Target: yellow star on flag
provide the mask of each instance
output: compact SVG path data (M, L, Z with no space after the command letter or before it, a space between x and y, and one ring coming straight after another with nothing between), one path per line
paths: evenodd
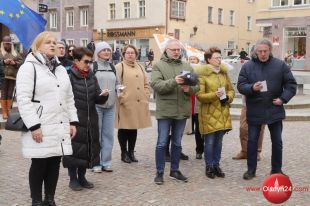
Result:
M26 8L25 7L22 3L21 6L22 8Z
M4 15L6 13L2 10L0 10L0 15Z
M13 18L15 16L13 15L15 14L11 13L10 12L9 17Z
M24 11L22 10L20 10L20 14L24 14Z
M20 16L19 12L18 14L17 12L16 17L19 18Z

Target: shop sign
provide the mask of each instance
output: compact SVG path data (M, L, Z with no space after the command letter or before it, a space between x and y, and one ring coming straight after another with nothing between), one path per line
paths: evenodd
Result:
M135 35L135 31L114 31L116 32L112 31L108 31L110 32L107 32L107 37L112 37L110 38L117 37L134 37Z

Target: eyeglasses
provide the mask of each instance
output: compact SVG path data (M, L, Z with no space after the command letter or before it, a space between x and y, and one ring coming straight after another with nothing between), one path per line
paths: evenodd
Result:
M133 52L125 52L125 54L130 55L135 55L137 53Z
M84 60L83 62L86 64L92 64L94 62L91 60Z
M174 49L166 48L169 50L173 52L181 52L183 50L181 49Z
M221 57L212 57L212 59L217 59L221 60L223 58Z

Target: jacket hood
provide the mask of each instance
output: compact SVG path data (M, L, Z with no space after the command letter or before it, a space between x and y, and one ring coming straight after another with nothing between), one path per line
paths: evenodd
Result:
M164 52L161 56L160 60L161 59L163 61L167 62L168 63L181 64L182 62L181 57L180 55L179 59L172 59L167 56L166 52Z
M213 72L214 74L213 68L212 70L211 66L206 64L206 65L197 66L195 69L195 72L199 75L206 76L210 76ZM228 70L226 66L222 64L220 66L220 72L218 73L222 73L227 74L228 72Z

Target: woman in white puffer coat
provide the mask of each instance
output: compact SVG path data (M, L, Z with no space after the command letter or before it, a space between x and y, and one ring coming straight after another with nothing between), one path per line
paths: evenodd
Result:
M16 83L17 101L20 114L26 126L30 131L22 133L23 157L32 159L29 175L29 179L32 201L32 205L55 205L54 198L57 183L59 174L59 170L62 153L62 146L64 155L68 155L72 154L71 139L75 136L76 130L75 126L78 121L77 113L74 102L71 84L65 68L61 66L55 54L56 50L56 39L50 32L43 32L37 36L32 45L32 53L29 53L23 65L21 66L17 75ZM36 72L36 80L34 101L31 100L34 86L34 72ZM42 204L42 185L44 181L45 195L44 201ZM38 111L39 106L43 109Z

